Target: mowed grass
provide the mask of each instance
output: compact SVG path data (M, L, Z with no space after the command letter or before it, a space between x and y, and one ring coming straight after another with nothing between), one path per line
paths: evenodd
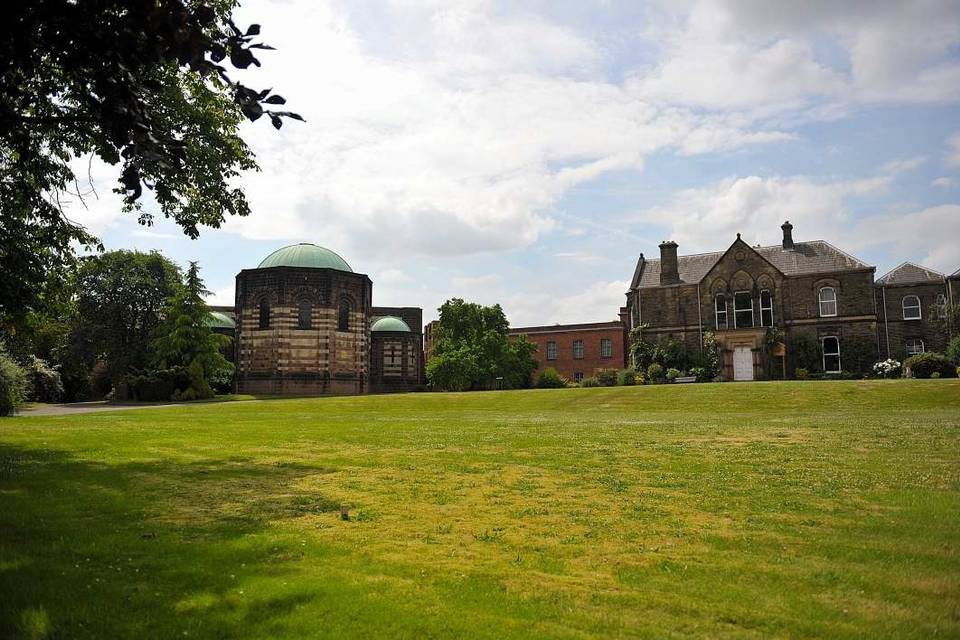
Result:
M98 638L505 637L765 638L770 637L960 637L960 383L954 380L904 381L727 384L277 400L0 421L0 637ZM350 505L350 520L340 520L340 504Z

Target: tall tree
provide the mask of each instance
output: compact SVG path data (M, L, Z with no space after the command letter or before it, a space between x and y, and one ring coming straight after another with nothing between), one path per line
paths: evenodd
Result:
M256 120L266 115L277 129L286 117L301 119L297 114L269 109L286 101L269 90L258 91L234 81L223 61L240 70L259 63L253 51L271 48L255 40L261 31L258 24L241 31L230 18L236 0L32 0L5 5L0 26L0 273L0 323L8 325L37 304L40 286L49 270L74 260L76 245L97 246L97 240L63 214L63 197L80 197L78 178L71 168L71 159L93 154L121 169L117 191L124 195L124 209L137 212L141 223L149 225L153 216L140 207L144 188L151 191L161 213L179 224L187 235L197 237L201 225L218 227L227 215L248 215L249 206L241 190L230 183L242 170L255 168L253 155L237 132L242 119Z
M157 252L145 253L121 250L83 258L77 275L75 310L70 322L71 330L64 358L64 373L68 387L85 378L97 362L103 363L110 381L132 368L144 368L151 364L150 345L161 319L167 300L182 288L180 268Z
M156 332L156 338L153 344L155 364L163 368L178 366L187 367L190 377L190 387L186 390L188 399L213 397L210 381L217 373L233 367L222 354L222 348L230 343L230 337L214 333L209 324L209 308L203 299L208 293L200 276L197 262L191 262L185 277L184 285L169 300L164 310L164 319Z
M456 298L447 301L439 309L439 321L434 333L434 342L431 352L431 359L427 366L427 378L435 388L448 390L489 389L495 386L498 378L502 378L503 387L518 388L530 386L532 375L538 365L533 356L537 347L523 336L513 340L508 338L509 324L500 305L484 306Z

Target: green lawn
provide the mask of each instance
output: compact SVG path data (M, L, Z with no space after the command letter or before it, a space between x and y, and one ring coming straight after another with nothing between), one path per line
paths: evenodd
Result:
M49 418L13 418L0 421L0 637L100 638L502 637L960 637L960 381L755 383L282 400L201 405ZM340 520L339 505L350 504L350 521Z

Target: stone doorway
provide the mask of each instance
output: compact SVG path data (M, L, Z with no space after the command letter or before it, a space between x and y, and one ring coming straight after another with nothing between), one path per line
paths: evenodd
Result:
M742 346L738 346L733 349L733 359L734 381L752 381L754 378L753 353L751 347Z

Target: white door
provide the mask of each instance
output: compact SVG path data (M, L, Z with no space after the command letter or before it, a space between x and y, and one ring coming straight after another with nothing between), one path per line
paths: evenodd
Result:
M751 348L747 347L734 347L733 357L734 381L749 381L754 379L753 372L753 356Z

